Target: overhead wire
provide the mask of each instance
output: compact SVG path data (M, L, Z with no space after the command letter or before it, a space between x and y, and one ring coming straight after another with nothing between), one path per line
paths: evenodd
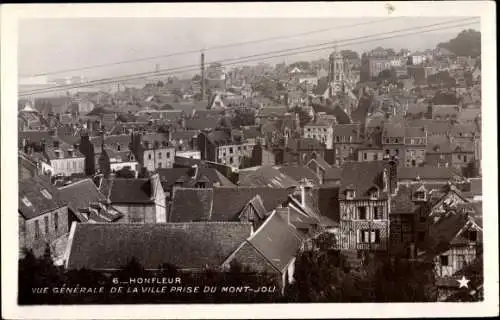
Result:
M307 53L330 49L333 43L337 48L342 41L342 47L346 46L383 40L399 37L419 34L465 26L477 23L479 21L472 21L465 23L465 20L470 20L472 18L460 20L464 22L457 25L442 27L429 30L418 30L438 25L448 24L453 22L441 23L399 30L354 38L333 41L314 45L298 47L251 55L234 59L224 59L212 62L224 63L225 66L260 60ZM71 84L31 90L20 92L19 95L22 96L66 90L78 88L118 83L145 78L151 76L162 76L188 72L189 71L194 71L199 69L199 64L166 69L157 72L150 72L136 73L120 76L101 79L88 82L81 84ZM384 35L408 30L409 29L413 31L409 33L399 34L372 39L366 39L383 34ZM322 47L320 48L310 49L294 52L288 52L304 48L310 48L312 47ZM358 42L350 43L355 40L363 40ZM261 57L266 55L272 55L267 57ZM452 21L456 23L460 21Z
M28 75L26 74L20 75L24 77L38 77L78 71L82 71L113 66L138 62L163 59L170 57L199 53L202 51L206 52L215 50L247 45L266 42L283 39L293 38L335 30L339 30L347 28L352 28L365 25L373 24L381 22L389 22L403 17L389 18L391 19L386 18L360 23L336 26L334 27L315 30L296 34L279 36L233 43L209 47L207 48L177 52L154 56L140 58L93 65L82 67L58 70L56 71L42 72Z

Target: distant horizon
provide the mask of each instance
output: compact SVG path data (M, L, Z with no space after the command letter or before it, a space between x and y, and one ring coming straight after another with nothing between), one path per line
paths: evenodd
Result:
M324 19L282 18L278 19L256 18L237 19L229 18L220 19L198 18L117 18L109 19L89 18L67 19L32 19L19 22L19 59L18 63L19 79L29 79L31 75L137 59L188 51L193 51L236 43L281 37L275 40L205 51L206 64L220 60L227 60L269 52L324 43L411 28L457 20L449 17L443 18L399 17L386 20L361 18L349 19ZM82 76L91 80L143 72L154 72L157 63L161 69L167 69L200 64L200 53L186 54L151 60L51 75L46 78L65 78L75 76ZM480 29L472 25L421 34L411 35L350 45L340 45L338 50L352 49L360 54L380 46L398 51L403 48L413 51L421 51L435 48L438 43L448 41L464 29ZM289 64L299 61L311 61L327 58L333 47L316 52L299 54L247 62L240 65L256 65L262 62L272 65L283 62ZM195 70L171 75L182 79L200 72L194 67ZM166 32L168 30L182 30L182 32Z

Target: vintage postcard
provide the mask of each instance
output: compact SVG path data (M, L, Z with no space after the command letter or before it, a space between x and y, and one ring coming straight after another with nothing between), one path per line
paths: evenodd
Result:
M265 318L498 316L498 235L495 4L487 1L457 2L232 3L154 4L5 5L1 7L2 111L2 316L8 319L145 318Z

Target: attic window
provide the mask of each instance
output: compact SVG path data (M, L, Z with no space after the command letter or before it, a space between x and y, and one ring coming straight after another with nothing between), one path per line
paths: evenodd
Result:
M476 242L477 240L477 231L473 230L469 230L471 231L468 231L468 237L471 242Z
M32 206L32 204L28 199L27 197L24 197L21 199L23 203L25 206L30 207Z
M420 200L426 200L426 193L422 191L418 191L416 192L415 193L415 199Z
M44 197L48 199L52 199L52 195L45 189L42 189L41 192Z
M355 196L355 191L351 189L347 190L346 191L346 199L353 199Z
M375 188L371 188L373 189L370 189L369 194L371 199L377 199L379 194L378 191L379 190Z

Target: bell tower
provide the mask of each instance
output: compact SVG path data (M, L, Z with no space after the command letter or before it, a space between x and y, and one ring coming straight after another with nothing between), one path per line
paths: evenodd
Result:
M329 93L330 97L334 96L338 92L342 90L342 85L345 80L345 70L344 66L345 66L343 57L341 53L337 51L336 46L334 52L330 55L329 60L329 69L328 80L330 91Z

